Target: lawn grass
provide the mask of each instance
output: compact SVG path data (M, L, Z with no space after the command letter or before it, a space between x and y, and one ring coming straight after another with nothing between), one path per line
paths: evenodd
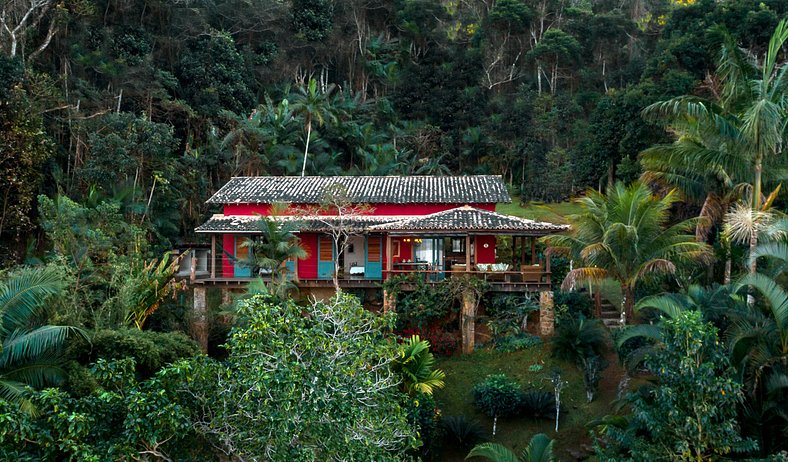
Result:
M557 223L566 223L566 216L569 215L579 213L581 209L579 205L572 201L553 203L530 202L521 207L519 198L515 197L510 204L501 203L497 204L496 211L503 214L511 215L539 221L545 221Z
M562 410L558 434L554 430L555 420L535 420L523 417L499 418L496 437L489 440L503 444L519 454L526 446L531 437L538 433L545 433L555 440L556 455L562 460L574 460L573 454L586 452L591 444L588 434L587 424L594 419L612 413L611 402L616 396L618 382L624 373L611 357L611 364L604 372L604 377L594 402L587 403L581 372L572 364L556 360L550 356L549 346L543 345L511 353L502 353L488 350L478 351L471 355L439 359L438 367L446 373L446 387L435 392L435 397L443 415L463 415L468 418L478 420L485 429L489 438L492 428L492 419L478 411L474 405L470 389L490 374L503 373L519 382L524 390L534 388L552 392L551 374L554 368L560 368L562 377L567 383L561 394ZM458 448L446 447L437 460L446 461L462 461L467 452ZM541 365L540 371L528 370L531 365Z

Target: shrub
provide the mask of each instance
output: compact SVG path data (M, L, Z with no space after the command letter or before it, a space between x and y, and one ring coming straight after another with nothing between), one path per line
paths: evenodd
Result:
M443 435L443 428L440 424L440 410L437 406L433 396L423 393L419 393L406 402L407 417L410 425L417 428L422 444L418 449L417 453L422 458L426 458L434 453L439 448L441 439Z
M442 419L441 425L445 429L447 437L456 445L464 449L470 448L479 442L484 440L484 431L481 425L478 421L469 419L464 416L447 416Z
M101 330L93 331L91 337L91 344L83 342L71 350L72 355L82 364L90 364L100 359L123 359L129 357L134 358L137 365L135 370L143 377L150 377L163 367L180 359L191 357L199 354L199 348L196 343L184 334L176 332L164 333L149 331L142 331L135 329L120 329L116 330Z
M555 412L555 396L552 392L548 392L540 390L529 390L521 394L520 399L520 413L536 419L548 419L553 417Z
M459 346L459 340L456 335L444 331L436 327L424 328L426 329L412 328L405 329L400 332L401 336L406 338L417 335L424 340L428 341L430 345L430 350L433 354L443 356L450 356L454 354Z
M537 336L528 334L518 334L504 337L498 340L495 345L496 350L507 353L533 347L542 344L541 338Z
M492 436L495 437L497 424L497 420L499 416L509 416L517 413L519 406L521 393L519 384L509 378L504 374L487 375L486 379L473 387L472 392L476 406L483 412L493 418L493 423Z
M587 318L593 317L594 307L594 301L587 295L589 294L573 291L570 292L558 291L554 293L554 303L556 306L560 305L564 305L568 308L566 314L572 318L577 318L581 315Z
M577 318L571 318L559 324L552 342L552 352L554 357L580 364L582 359L594 356L603 356L607 347L607 331L600 320L589 320L581 316Z
M513 415L517 413L520 396L520 385L504 374L488 375L484 380L473 387L472 392L476 405L479 409L490 417L507 416Z

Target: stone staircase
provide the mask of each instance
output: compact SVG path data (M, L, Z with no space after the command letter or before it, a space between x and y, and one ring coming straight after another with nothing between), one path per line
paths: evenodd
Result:
M616 329L621 327L620 322L620 313L619 309L611 304L607 301L603 299L601 307L601 313L600 318L607 328L612 329Z

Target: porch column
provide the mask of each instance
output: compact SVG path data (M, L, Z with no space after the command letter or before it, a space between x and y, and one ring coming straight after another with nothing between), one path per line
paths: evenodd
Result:
M545 251L545 256L546 260L545 267L546 279L546 283L547 283L549 287L551 283L551 252L549 246Z
M536 252L535 239L536 239L533 235L530 239L531 249L531 265L533 265L537 263L536 256Z
M540 330L540 334L543 336L551 336L554 332L555 327L554 316L554 309L553 292L550 290L539 292L540 318L539 322Z
M216 235L212 233L211 238L211 249L210 258L211 262L210 275L211 279L215 279L216 271L215 273L216 261Z
M471 260L471 238L470 234L466 234L465 257L466 272L470 272Z
M193 290L193 317L191 329L194 337L204 353L207 353L208 339L207 317L206 296L206 289L203 285L199 287L195 286Z
M391 275L390 271L392 271L393 267L392 244L392 239L390 234L386 234L386 245L385 249L386 255L386 266L383 279L387 279ZM384 305L385 303L385 293L384 295Z

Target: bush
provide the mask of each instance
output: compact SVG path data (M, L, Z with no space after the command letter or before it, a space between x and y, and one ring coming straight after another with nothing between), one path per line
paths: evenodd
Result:
M554 306L565 305L567 308L566 316L576 319L582 315L587 318L593 317L594 309L594 301L587 295L589 294L573 291L570 292L558 291L554 293Z
M436 327L431 327L425 329L413 328L405 329L399 333L404 338L408 338L414 335L418 335L421 339L429 341L430 346L430 350L433 354L443 356L451 356L456 352L459 346L459 340L456 335L444 331Z
M548 392L540 390L529 390L521 394L520 399L520 413L536 419L546 419L553 418L555 414L555 396L552 392Z
M508 377L504 374L488 375L484 380L473 387L472 392L475 404L481 411L491 417L499 417L515 415L518 411L521 392L520 385Z
M76 360L85 365L95 362L99 359L121 359L129 357L134 358L137 365L136 370L139 375L145 378L150 377L163 367L180 359L191 357L199 354L200 350L196 343L184 334L178 332L164 333L149 331L142 331L135 329L120 329L116 330L94 330L90 336L92 345L85 342L80 342L71 349L71 353Z
M584 317L568 319L557 326L555 335L552 341L552 352L554 357L568 361L579 365L583 358L588 358L594 356L603 356L607 347L607 330L599 320L589 320Z
M507 353L537 346L542 344L542 341L540 337L533 335L520 333L520 334L507 336L500 339L496 342L495 347L496 350Z
M448 416L442 419L441 425L445 429L447 437L455 445L465 450L484 440L484 431L481 425L478 421L469 419L464 416Z
M440 409L438 408L434 399L431 395L420 393L406 402L407 415L408 421L413 427L417 428L422 444L418 449L417 454L423 458L432 455L438 450L443 433L443 428L440 424Z

